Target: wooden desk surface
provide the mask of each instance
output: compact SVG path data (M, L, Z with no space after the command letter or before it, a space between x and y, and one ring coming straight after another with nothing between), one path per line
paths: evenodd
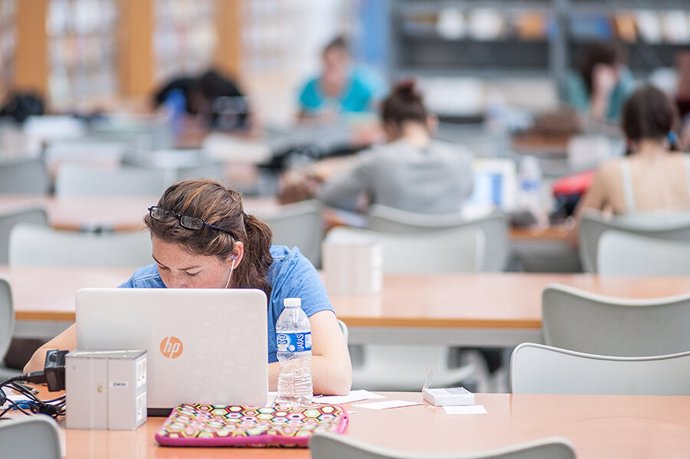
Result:
M690 397L527 395L493 394L477 394L476 401L487 408L488 415L446 415L442 408L425 405L377 411L348 406L351 416L346 435L365 442L410 453L427 454L456 454L476 452L554 436L565 437L574 445L578 458L685 457L690 449L690 416ZM149 418L148 422L136 431L65 430L66 457L70 459L98 457L121 458L254 457L309 458L309 451L305 449L187 448L158 447L153 438L164 418ZM421 400L420 393L386 393L390 399Z
M383 292L375 295L331 295L332 302L338 314L348 325L358 327L502 328L532 329L541 327L541 292L549 283L557 282L592 292L629 298L646 298L677 295L690 292L690 278L606 278L585 274L568 275L564 274L488 273L482 274L392 275L384 275ZM74 293L82 287L115 287L129 278L134 269L120 268L97 269L75 268L0 268L0 275L8 276L12 286L17 320L39 320L74 321Z
M47 210L51 226L58 229L69 230L76 230L100 228L120 231L144 229L143 219L148 208L158 202L159 196L85 197L64 197L60 198L43 196L19 195L0 195L0 212L30 206L42 206ZM280 206L274 198L244 198L245 211L267 213L276 209Z

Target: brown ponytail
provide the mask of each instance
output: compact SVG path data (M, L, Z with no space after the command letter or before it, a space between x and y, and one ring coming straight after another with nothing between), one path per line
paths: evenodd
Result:
M196 217L224 231L206 227L199 230L191 230L181 227L176 217L172 216L165 220L152 219L148 213L143 220L153 235L166 242L178 244L191 253L207 256L216 256L224 262L230 257L237 241L242 242L245 248L243 259L235 269L233 276L233 286L237 288L253 288L262 289L270 298L271 288L267 275L272 261L270 250L272 234L268 225L253 216L245 215L240 194L212 180L199 179L182 181L174 184L166 190L157 205L180 215Z
M243 260L238 267L236 272L237 278L236 286L241 288L246 286L248 288L261 288L270 298L271 286L267 278L267 273L269 268L273 261L270 251L272 236L272 232L269 226L264 222L252 215L248 215L243 213L245 230L247 235Z

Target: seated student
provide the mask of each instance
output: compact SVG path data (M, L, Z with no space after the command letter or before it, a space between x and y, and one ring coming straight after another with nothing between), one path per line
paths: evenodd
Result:
M583 115L596 121L609 122L617 122L620 116L622 104L634 89L634 81L630 72L624 64L624 60L620 50L609 43L596 42L591 44L586 48L582 57L578 72L573 72L568 75L566 97L567 103Z
M388 143L362 153L352 166L324 183L317 195L326 205L350 211L363 210L367 205L380 204L411 212L431 214L449 214L461 212L463 201L470 196L473 186L472 154L463 146L443 143L432 139L436 121L424 105L421 93L417 90L414 81L406 81L396 85L389 96L383 101L380 115Z
M166 190L156 206L151 207L143 220L151 233L153 264L140 268L120 288L255 288L263 290L268 298L268 339L269 387L275 391L279 370L277 356L275 324L283 308L283 299L291 297L301 297L304 310L309 317L312 334L312 373L314 392L325 394L346 394L351 386L351 365L347 347L337 322L335 314L316 270L297 250L271 244L271 230L265 223L244 212L240 194L210 180L188 180L174 184ZM74 325L37 350L24 370L28 372L43 369L45 350L53 348L74 350L76 346L76 330Z
M337 37L326 45L322 53L322 74L309 80L301 89L299 95L299 118L311 118L316 117L332 119L343 113L357 113L370 111L374 109L374 103L379 92L379 84L373 79L360 70L353 68L349 48L346 40L342 37Z
M631 215L631 214L684 212L690 210L690 160L682 154L673 150L675 141L674 129L677 125L677 113L674 104L664 92L652 86L645 86L638 89L624 104L621 125L628 142L628 151L625 158L617 158L609 160L599 166L591 186L579 204L576 214L580 216L587 209L606 211L616 215Z
M185 75L179 75L169 80L158 89L151 99L154 108L164 105L178 94L184 104L184 112L191 117L198 117L203 124L209 129L216 129L228 131L241 130L246 130L252 127L251 111L245 96L237 84L229 77L214 69L209 69L199 76Z

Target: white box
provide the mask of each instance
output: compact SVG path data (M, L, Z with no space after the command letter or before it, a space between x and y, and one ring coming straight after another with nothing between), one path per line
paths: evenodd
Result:
M374 294L381 291L383 274L383 264L382 247L380 243L374 239L359 235L336 240L327 237L322 246L323 269L325 276L325 285L329 294Z
M423 399L434 406L463 406L474 405L475 401L474 394L462 387L448 388L432 388L424 387L422 391L423 393Z
M146 420L146 350L130 350L128 351L73 351L66 355L66 428L129 430L135 429Z

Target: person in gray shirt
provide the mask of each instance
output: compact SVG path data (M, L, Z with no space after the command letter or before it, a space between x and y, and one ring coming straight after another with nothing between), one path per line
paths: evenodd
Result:
M430 214L452 214L461 212L463 203L471 194L473 186L472 154L462 145L443 143L432 138L437 119L427 111L421 94L413 81L405 81L396 85L389 96L382 102L381 117L388 143L363 152L351 167L327 180L317 193L317 197L328 206L350 211L365 211L369 205L379 204L411 212Z

